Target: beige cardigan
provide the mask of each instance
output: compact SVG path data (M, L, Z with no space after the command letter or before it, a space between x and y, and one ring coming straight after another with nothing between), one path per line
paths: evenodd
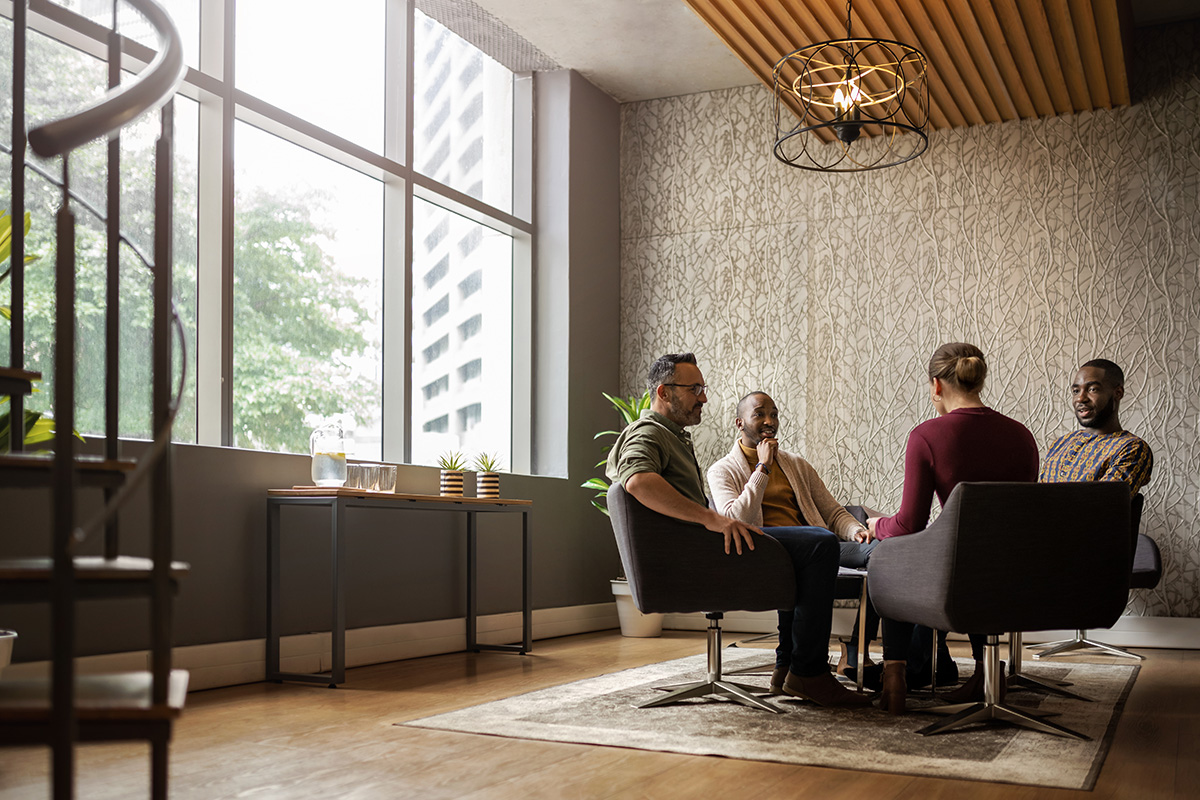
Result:
M753 472L739 444L736 440L731 452L710 467L707 476L715 507L718 512L751 525L763 526L762 501L769 478L761 472ZM801 457L780 450L776 452L774 468L781 468L789 482L805 519L809 524L827 528L843 540L851 540L853 534L864 527L834 499L813 467Z

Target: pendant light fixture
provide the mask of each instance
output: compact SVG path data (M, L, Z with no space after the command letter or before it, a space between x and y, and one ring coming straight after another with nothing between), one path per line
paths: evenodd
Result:
M922 154L928 146L928 66L924 55L916 48L890 40L851 37L852 2L847 1L846 38L809 45L789 53L776 63L773 73L775 139L774 154L782 162L803 169L828 172L850 172L870 170L904 163Z

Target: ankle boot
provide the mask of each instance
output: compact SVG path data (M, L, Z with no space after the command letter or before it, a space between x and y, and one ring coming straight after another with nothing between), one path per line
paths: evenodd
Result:
M898 660L884 661L882 674L880 696L880 708L894 715L903 714L905 710L907 685L906 680L906 662Z

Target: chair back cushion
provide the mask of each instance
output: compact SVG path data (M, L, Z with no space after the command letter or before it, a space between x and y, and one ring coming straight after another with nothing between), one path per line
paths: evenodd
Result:
M795 580L790 558L779 543L767 536L756 537L754 551L743 548L743 555L724 554L724 537L699 525L670 518L648 509L626 492L619 483L609 489L607 503L623 566L636 605L644 613L676 613L773 610L792 606L795 601Z
M961 483L954 489L938 519L923 532L882 541L870 556L869 587L877 610L885 617L924 624L936 629L980 633L1109 627L1125 609L1129 587L1132 550L1128 488L1119 483Z

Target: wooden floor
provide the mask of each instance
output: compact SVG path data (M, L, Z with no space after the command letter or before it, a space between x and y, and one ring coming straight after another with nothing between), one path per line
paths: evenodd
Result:
M397 727L395 723L621 669L703 652L703 633L668 632L660 639L625 639L613 631L536 642L534 654L453 654L353 669L342 689L261 683L191 694L172 746L171 783L173 798L425 798L695 798L708 796L766 798L922 798L1009 798L1057 800L1064 798L1200 798L1200 651L1148 650L1095 791L1079 792L651 752L619 748L540 742ZM78 748L77 797L88 799L148 797L148 750L144 745L98 744ZM48 751L43 748L0 749L0 798L48 798Z

